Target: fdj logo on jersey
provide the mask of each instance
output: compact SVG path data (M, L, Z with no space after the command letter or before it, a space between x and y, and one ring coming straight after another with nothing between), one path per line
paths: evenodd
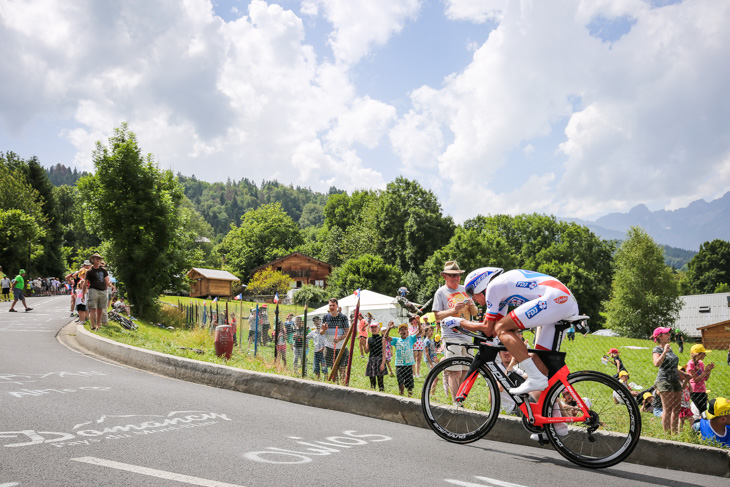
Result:
M537 283L534 281L520 281L515 284L517 288L526 288L531 290L537 287Z
M538 313L547 308L547 304L546 301L539 301L536 305L528 310L527 310L526 314L526 318L531 319L538 314Z

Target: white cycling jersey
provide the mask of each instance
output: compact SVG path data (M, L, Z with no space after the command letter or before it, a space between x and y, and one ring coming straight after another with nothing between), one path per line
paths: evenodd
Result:
M578 305L575 298L567 287L555 278L541 273L525 270L514 270L503 273L491 280L486 290L486 319L497 321L508 314L521 330L543 326L534 348L547 350L551 349L555 333L554 324L558 321L578 314Z

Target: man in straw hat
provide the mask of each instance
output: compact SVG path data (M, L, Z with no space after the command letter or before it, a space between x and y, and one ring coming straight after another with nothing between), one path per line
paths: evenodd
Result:
M91 330L98 330L102 324L102 314L107 310L108 301L107 288L111 286L110 278L107 270L101 266L102 258L98 253L94 253L89 257L92 267L86 271L86 287L88 291L87 306L90 312Z
M444 268L441 274L445 281L444 285L438 289L434 295L432 308L436 322L438 322L450 317L459 317L467 319L478 314L478 310L472 299L468 298L464 287L461 283L461 276L465 271L460 269L457 261L453 260L445 263ZM468 367L455 367L449 371L445 372L444 376L452 395L452 399L455 399L458 388L468 371ZM470 339L456 330L448 329L442 329L442 342L470 343ZM444 351L444 358L455 356L466 356L466 349L461 345L448 345Z

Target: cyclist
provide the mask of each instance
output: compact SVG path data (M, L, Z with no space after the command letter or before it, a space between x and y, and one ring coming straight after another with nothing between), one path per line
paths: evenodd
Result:
M523 340L515 331L528 328L543 327L535 344L535 349L548 350L552 348L555 331L554 324L558 321L578 314L578 305L575 298L567 287L555 278L541 273L525 270L513 270L506 272L501 268L486 267L475 270L468 274L465 283L466 293L482 306L486 305L485 321L481 324L465 321L449 321L446 326L460 326L471 331L480 331L489 337L497 336L502 343L511 353L527 376L526 381L508 392L515 395L544 390L548 386L547 369L538 357L531 357ZM510 307L515 308L508 313Z

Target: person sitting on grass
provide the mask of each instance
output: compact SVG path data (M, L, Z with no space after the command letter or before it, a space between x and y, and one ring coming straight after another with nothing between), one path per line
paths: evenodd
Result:
M726 447L730 447L730 401L723 397L719 397L710 401L705 414L707 419L701 419L693 424L693 429L699 433L702 439L713 440Z

